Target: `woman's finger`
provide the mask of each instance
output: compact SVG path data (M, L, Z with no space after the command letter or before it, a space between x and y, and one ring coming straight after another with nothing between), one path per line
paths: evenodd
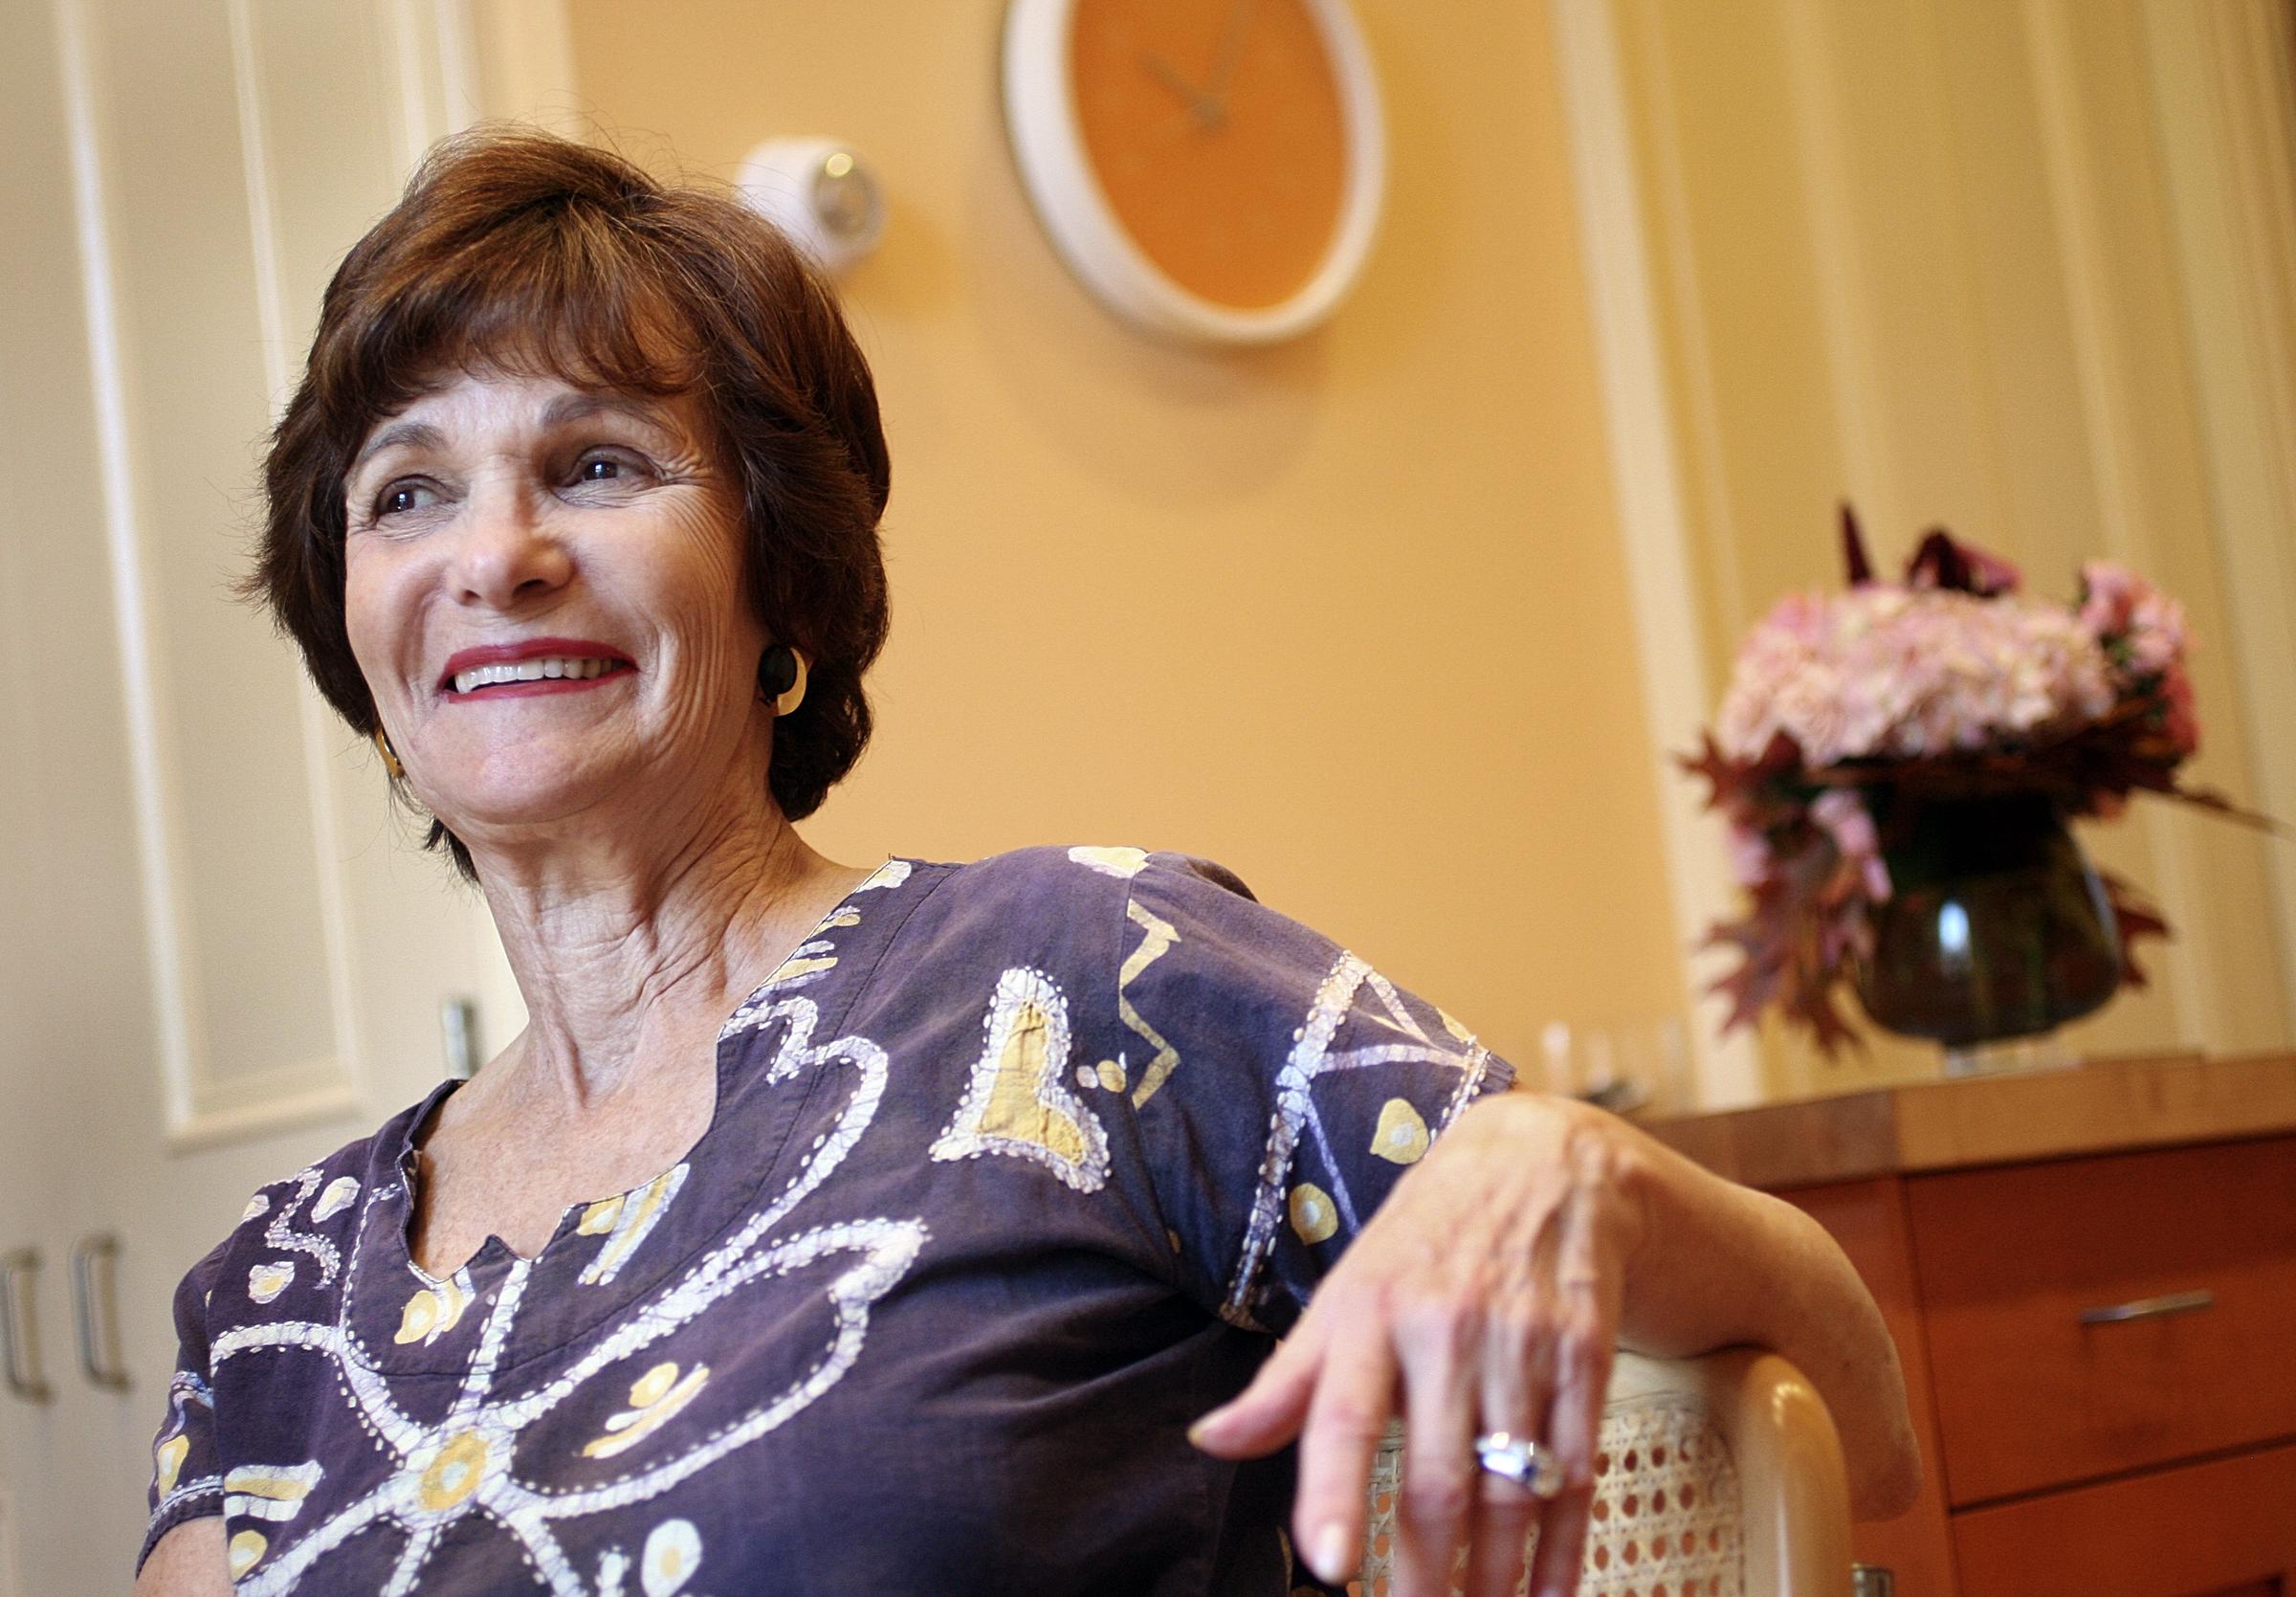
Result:
M1480 1401L1479 1369L1482 1361L1485 1315L1479 1292L1435 1291L1401 1298L1393 1325L1404 1403L1405 1439L1398 1499L1394 1597L1447 1597L1456 1558L1469 1531L1480 1472L1473 1450Z
M1528 1279L1511 1289L1501 1310L1490 1318L1481 1369L1481 1430L1544 1441L1548 1434L1553 1381L1553 1327ZM1512 1597L1524 1571L1526 1542L1541 1513L1541 1500L1524 1486L1481 1470L1465 1589L1468 1597Z
M1295 1439L1305 1423L1323 1359L1324 1320L1312 1310L1280 1343L1240 1395L1200 1417L1188 1431L1191 1443L1221 1458L1261 1457Z
M1360 1565L1372 1465L1395 1400L1396 1368L1385 1324L1373 1313L1332 1318L1300 1441L1293 1525L1295 1547L1318 1578L1337 1585L1351 1578Z
M1552 1344L1555 1389L1547 1439L1564 1477L1564 1489L1545 1510L1531 1582L1532 1597L1568 1597L1577 1592L1594 1490L1596 1455L1613 1358L1621 1288L1606 1217L1594 1203L1579 1199L1566 1204L1555 1293L1560 1310Z
M1583 1455L1590 1460L1585 1476L1569 1475L1561 1492L1544 1505L1539 1520L1539 1541L1532 1567L1529 1587L1531 1597L1571 1597L1577 1592L1588 1530L1594 1492L1591 1460L1598 1440L1602 1404L1602 1385L1595 1385L1591 1404L1579 1386L1567 1383L1554 1404L1549 1429L1555 1453L1565 1457Z

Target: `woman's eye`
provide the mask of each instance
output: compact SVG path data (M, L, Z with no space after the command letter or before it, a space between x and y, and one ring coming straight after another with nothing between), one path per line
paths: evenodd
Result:
M400 482L386 487L375 500L375 512L377 519L410 513L425 507L431 491L421 483Z
M638 464L618 455L592 454L583 456L577 464L574 475L576 481L584 484L612 482L635 478L641 475Z

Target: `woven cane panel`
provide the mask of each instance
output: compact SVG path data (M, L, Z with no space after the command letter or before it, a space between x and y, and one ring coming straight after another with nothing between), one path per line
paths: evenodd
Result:
M1613 1406L1604 1416L1580 1597L1743 1597L1739 1484L1720 1436L1702 1411L1678 1400L1662 1397ZM1396 1507L1402 1462L1399 1432L1392 1431L1375 1458L1365 1556L1359 1579L1348 1588L1361 1597L1387 1597L1391 1578Z

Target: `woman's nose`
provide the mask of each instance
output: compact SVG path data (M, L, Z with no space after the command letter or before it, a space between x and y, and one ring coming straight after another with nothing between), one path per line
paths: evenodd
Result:
M453 576L457 598L463 603L511 612L561 589L572 575L573 562L564 544L553 534L542 509L528 494L508 487L475 492L467 504L465 524L455 551Z

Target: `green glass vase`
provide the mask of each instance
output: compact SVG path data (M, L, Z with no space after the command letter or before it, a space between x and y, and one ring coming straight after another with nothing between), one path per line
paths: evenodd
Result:
M1873 952L1855 970L1855 986L1869 1017L1888 1031L1942 1042L1953 1059L1984 1045L2042 1035L2106 1004L2121 983L2123 967L2120 939L2108 897L2053 800L2033 793L1937 800L1878 790L1868 794L1892 884L1892 898L1873 912Z

